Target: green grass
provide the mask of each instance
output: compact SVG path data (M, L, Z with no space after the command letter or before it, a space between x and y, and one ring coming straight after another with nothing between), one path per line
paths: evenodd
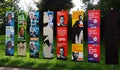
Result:
M91 63L87 61L87 55L88 57L87 50L87 42L84 43L84 61L82 62L75 62L71 61L71 42L69 39L69 45L68 56L68 60L57 60L56 55L56 45L54 48L54 58L52 59L43 59L42 56L42 41L40 41L40 58L38 58L34 59L29 57L29 47L28 45L27 47L27 56L25 57L17 57L17 46L13 47L15 48L15 51L14 56L5 56L5 41L4 43L5 36L3 35L1 36L0 37L0 41L3 41L1 42L0 43L0 66L11 67L18 67L27 68L31 68L39 70L112 70L112 69L111 65L106 65L105 62L105 46L103 42L101 44L101 58L100 63ZM120 65L114 65L114 70L120 70ZM29 36L27 39L27 46L28 44L29 42ZM17 41L16 38L17 38L15 35L15 40L16 41ZM15 41L15 44L16 46L17 44ZM119 58L119 62L120 64L120 60ZM42 39L41 37L40 39Z

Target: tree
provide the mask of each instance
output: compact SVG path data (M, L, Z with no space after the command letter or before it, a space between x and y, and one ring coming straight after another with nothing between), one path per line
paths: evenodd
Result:
M105 18L104 20L106 11L111 9L112 8L114 10L116 10L116 12L120 12L120 0L115 1L117 0L99 0L98 4L94 5L93 6L93 2L96 0L84 0L82 1L87 7L86 8L85 15L86 19L85 17L85 21L87 21L87 15L88 17L87 12L88 10L99 9L101 12L101 34L102 38L104 35L104 31L105 27L104 29L105 23ZM119 17L120 20L120 14L118 15ZM120 30L119 29L119 31L120 31Z
M65 11L70 11L71 7L72 9L74 5L73 6L72 0L41 0L39 4L36 6L40 9L38 10L42 12L46 11L51 10L49 11L54 11L54 15L56 18L56 11L67 10ZM42 23L43 20L43 16L39 17L41 18L40 21L40 26L42 26L43 21ZM69 18L68 23L72 21L71 20L70 18L71 18L69 14ZM56 24L56 20L58 19L54 18L54 23ZM69 28L71 25L72 24L68 24ZM40 15L43 15L43 13L40 13ZM56 27L53 29L56 30ZM55 31L54 34L56 34L55 32L57 31ZM43 31L42 29L41 32ZM57 25L55 25L55 26L56 26ZM54 35L54 36L55 36L56 35Z
M40 11L46 11L50 10L54 11L63 10L61 9L66 10L70 11L70 10L73 6L72 0L41 0L43 1L39 4L41 5L38 5Z
M16 12L20 11L19 10L19 8L17 4L19 1L20 0L8 0L6 1L2 0L2 2L0 2L0 20L2 20L4 22L0 24L0 30L4 30L0 32L0 34L6 34L4 33L5 31L6 16L5 15L7 11L10 11L15 12L15 22L17 23L16 19L17 21Z

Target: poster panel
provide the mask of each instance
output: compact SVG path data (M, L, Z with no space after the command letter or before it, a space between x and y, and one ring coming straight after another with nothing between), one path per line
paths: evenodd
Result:
M90 28L89 26L88 31L88 43L91 44L100 44L100 27L94 28Z
M14 13L12 12L6 12L6 19L5 30L6 28L5 33L5 43L6 47L5 52L6 56L14 56Z
M58 11L57 14L57 59L66 60L67 59L68 51L68 29L67 24L68 26L68 12L66 11Z
M84 22L83 24L84 12L82 11L73 11L72 18L72 61L83 61L83 34Z
M88 61L91 62L100 62L100 10L89 10L88 13Z
M54 12L53 11L50 11L42 13L44 14L43 17L43 58L53 58L53 39L54 25L54 21L53 23L54 17Z
M30 41L30 57L35 58L39 58L39 41Z
M17 23L18 28L17 33L18 31L17 40L17 44L18 52L18 56L26 56L26 46L27 48L26 43L26 34L27 20L27 13L25 12L19 12L18 15L18 25Z
M88 44L88 50L89 48L88 55L88 61L91 62L99 62L100 60L100 44Z
M39 34L40 36L39 31L40 31L39 28L39 12L29 12L29 17L30 31L30 45L29 43L30 49L30 57L33 58L39 58L39 45L40 47L39 42Z

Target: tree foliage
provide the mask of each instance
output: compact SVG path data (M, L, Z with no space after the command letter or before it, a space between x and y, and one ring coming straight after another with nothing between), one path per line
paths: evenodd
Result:
M50 10L54 11L63 10L61 9L66 10L70 11L70 10L73 6L72 0L41 0L43 1L39 4L41 5L38 5L40 11L46 11Z

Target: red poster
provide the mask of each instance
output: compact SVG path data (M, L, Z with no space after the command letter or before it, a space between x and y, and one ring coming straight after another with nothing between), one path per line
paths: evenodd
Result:
M88 13L88 61L91 62L99 62L100 60L100 10L89 10Z
M88 60L94 62L99 62L100 58L100 44L88 44L88 50L89 48L88 52L89 56Z
M100 42L100 28L99 27L95 28L90 27L92 28L90 28L89 26L88 31L88 43L91 44L99 44Z
M88 13L88 27L100 27L100 10L89 10Z
M64 59L62 60L67 59L68 43L68 26L67 28L68 21L67 23L68 16L68 12L66 11L58 11L57 14L57 58L60 59Z

